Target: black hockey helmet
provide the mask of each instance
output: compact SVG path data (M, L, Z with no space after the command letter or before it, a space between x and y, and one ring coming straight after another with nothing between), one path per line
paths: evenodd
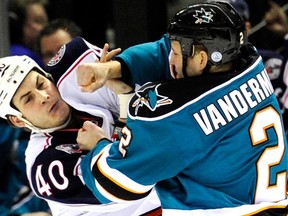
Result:
M194 45L201 44L205 47L209 57L208 64L210 65L217 65L229 62L238 58L240 52L239 48L248 42L247 35L244 22L240 16L233 7L229 3L222 1L204 1L204 3L195 4L184 8L177 13L172 19L168 27L168 35L171 40L176 40L180 43L184 62L183 68L187 60L187 57L194 55Z

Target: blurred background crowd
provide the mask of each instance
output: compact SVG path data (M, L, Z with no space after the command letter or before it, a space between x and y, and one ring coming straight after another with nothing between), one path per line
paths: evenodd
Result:
M42 27L38 27L39 31L48 21L58 18L67 18L73 21L82 29L84 38L93 43L101 47L105 42L109 42L111 48L118 47L124 49L136 44L159 39L165 32L169 19L178 9L186 5L202 0L160 0L156 1L148 0L131 1L125 0L109 0L96 3L97 8L92 1L60 0L62 1L52 0L30 1L33 2L40 2L44 7L43 11L37 7L38 15L38 24L42 23ZM225 0L230 1L236 5L240 11L251 24L251 28L255 27L265 19L267 13L271 8L271 2L275 3L281 7L288 3L284 0L257 0L249 1L241 0L237 1L233 0ZM275 50L282 46L283 39L273 30L269 29L269 25L263 25L259 28L248 37L254 45L259 48ZM17 29L25 19L24 15L17 6L20 2L24 3L27 0L6 0L6 5L2 2L0 6L2 16L7 14L13 23L13 29ZM13 32L7 32L11 36L13 41ZM38 35L34 32L34 36L30 35L32 38ZM9 12L4 12L6 6ZM34 31L31 27L30 34ZM3 37L6 32L1 32Z
M158 40L165 32L169 20L180 8L200 0L139 0L135 1L125 0L85 1L73 0L8 0L0 2L0 53L1 57L8 55L27 55L33 58L37 63L43 67L62 45L78 35L99 47L103 47L107 41L111 49L119 47L123 50L131 46L141 43ZM285 121L286 130L288 126L288 115L286 110L288 106L287 91L288 80L286 64L288 56L288 5L287 0L255 0L251 1L239 0L227 0L233 5L245 21L250 42L256 47L263 58L268 72L282 108ZM45 202L34 196L27 182L25 171L25 150L29 137L29 132L13 128L0 119L0 128L1 132L0 141L1 154L0 161L0 216L33 215L49 215L49 209Z

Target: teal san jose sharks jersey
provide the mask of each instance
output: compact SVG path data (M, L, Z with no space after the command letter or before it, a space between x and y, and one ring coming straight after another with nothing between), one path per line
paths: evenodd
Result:
M198 212L206 210L204 215L225 215L222 210L229 215L250 215L264 208L286 208L286 192L287 146L280 109L268 76L264 68L261 57L256 57L246 70L240 72L216 74L210 74L158 83L148 83L141 87L130 100L127 124L122 131L122 137L119 142L112 143L108 140L101 140L95 147L83 160L81 165L85 182L99 200L104 203L138 199L144 197L154 186L159 196L164 215L186 215L182 212L189 212L189 215L203 215Z

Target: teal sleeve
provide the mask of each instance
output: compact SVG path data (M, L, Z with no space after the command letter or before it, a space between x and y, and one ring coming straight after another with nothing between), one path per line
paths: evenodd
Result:
M145 84L146 82L167 80L168 79L173 79L170 73L169 62L169 55L171 48L170 41L166 33L160 40L154 42L150 42L137 45L131 47L125 50L115 58L115 59L121 63L122 74L122 78L125 83L132 85L138 84L141 85Z
M92 159L100 153L103 148L111 143L111 141L107 139L102 139L104 140L100 140L97 144L97 148L95 147L82 159L81 164L81 168L84 181L87 186L92 192L97 199L102 203L107 204L105 203L110 203L111 201L104 197L97 189L95 183L95 177L94 177L91 164L95 165L94 164L92 160Z

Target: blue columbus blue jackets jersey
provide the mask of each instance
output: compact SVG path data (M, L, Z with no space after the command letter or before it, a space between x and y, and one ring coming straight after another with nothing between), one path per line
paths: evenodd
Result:
M85 156L86 152L81 151L78 147L76 140L78 130L82 127L84 120L89 120L93 122L104 129L109 136L112 136L114 127L114 121L119 115L119 107L117 95L105 86L92 93L83 93L77 83L76 69L79 64L90 62L95 62L101 55L102 50L85 41L83 38L77 37L67 44L63 46L48 64L47 71L52 75L62 97L72 108L73 112L71 118L74 120L72 124L62 129L47 133L33 133L31 137L25 153L26 157L25 159L27 167L27 176L34 193L39 197L47 201L52 212L53 216L76 216L80 215L84 216L113 215L132 215L137 216L155 209L159 209L160 203L155 191L148 197L130 204L130 203L110 205L104 205L98 200L84 183L80 166L81 159Z
M122 136L119 142L112 143L108 140L101 140L89 154L82 160L81 165L85 182L99 200L104 203L138 199L146 195L155 186L160 199L164 215L250 215L271 208L285 208L287 204L286 193L287 145L283 127L281 112L272 86L260 57L255 56L253 62L242 72L209 74L159 83L149 83L140 88L130 100L129 105L127 126L122 129Z

